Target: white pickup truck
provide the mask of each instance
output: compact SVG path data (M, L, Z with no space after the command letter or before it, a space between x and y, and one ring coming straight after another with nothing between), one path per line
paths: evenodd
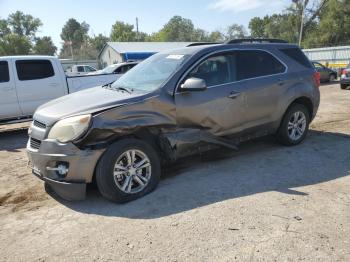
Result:
M84 89L106 84L114 81L120 76L115 74L80 76L69 77L65 75L64 71L60 62L57 58L49 56L6 56L0 58L0 124L22 121L31 117L38 106L58 97Z

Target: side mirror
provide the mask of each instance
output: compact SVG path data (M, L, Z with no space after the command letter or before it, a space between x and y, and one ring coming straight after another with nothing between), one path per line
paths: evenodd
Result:
M181 85L181 90L186 91L202 91L206 89L207 88L205 80L198 78L192 77L188 79Z

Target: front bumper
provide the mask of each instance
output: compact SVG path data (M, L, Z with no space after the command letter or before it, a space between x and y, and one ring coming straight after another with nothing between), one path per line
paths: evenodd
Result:
M60 143L55 140L48 139L41 141L39 148L32 148L29 138L27 145L27 153L29 161L31 164L33 174L43 180L62 198L68 200L81 200L85 198L86 190L86 184L92 181L94 170L98 160L104 150L102 149L96 150L86 149L82 150L71 143ZM61 174L56 170L58 165L62 165L66 166L66 170L65 174Z

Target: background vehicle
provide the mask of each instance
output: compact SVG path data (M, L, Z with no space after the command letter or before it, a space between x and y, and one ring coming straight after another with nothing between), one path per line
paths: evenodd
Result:
M96 70L98 71L90 73L87 75L104 74L116 74L121 75L125 73L139 63L137 62L124 62L126 63L122 63L114 64L110 65L101 70Z
M60 62L57 58L48 56L11 56L7 57L0 57L0 123L7 123L28 118L32 116L37 107L55 98L84 89L112 82L117 79L116 75L102 75L90 76L66 77Z
M73 65L72 67L67 69L66 72L67 75L70 76L86 75L86 74L97 71L97 69L89 65Z
M338 75L336 71L321 64L321 63L313 61L314 62L312 62L318 73L319 71L320 75L320 78L321 82L331 82L337 79L337 75Z
M34 174L42 179L62 197L68 199L84 199L86 184L95 179L100 192L105 198L117 202L126 202L142 196L152 191L158 184L161 172L161 162L171 161L220 146L236 149L239 142L274 133L283 145L297 145L303 141L308 131L309 124L315 116L319 105L319 74L298 47L276 39L245 39L231 41L225 44L216 44L206 45L197 43L181 49L158 53L142 62L111 85L82 91L44 105L36 111L27 146L27 150Z
M345 67L341 72L340 83L341 89L346 89L349 85L350 87L350 62L346 69Z

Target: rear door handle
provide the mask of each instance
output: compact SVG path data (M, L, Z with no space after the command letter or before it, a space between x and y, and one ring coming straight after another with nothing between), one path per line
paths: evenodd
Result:
M54 87L56 87L60 84L56 83L50 83L49 86Z
M232 91L229 95L228 97L232 99L234 99L238 97L238 95L239 97L241 93L239 92Z

